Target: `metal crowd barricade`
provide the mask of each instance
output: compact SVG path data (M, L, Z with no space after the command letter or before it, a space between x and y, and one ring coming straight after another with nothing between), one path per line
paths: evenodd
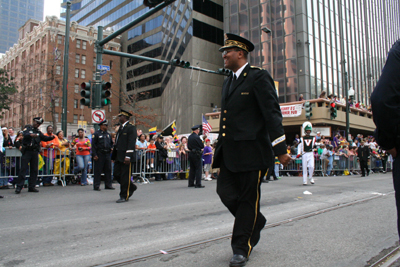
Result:
M171 179L175 179L175 175L182 179L186 178L186 175L188 172L189 165L188 160L188 154L179 153L176 149L170 149L166 156L158 150L146 150L136 151L136 162L133 164L132 175L136 177L136 182L143 183L145 184L150 183L149 178L155 178L155 175L160 175L166 177L167 180Z

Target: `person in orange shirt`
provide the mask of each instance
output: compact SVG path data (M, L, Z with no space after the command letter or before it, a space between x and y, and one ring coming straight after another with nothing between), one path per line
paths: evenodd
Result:
M54 157L54 149L58 149L60 144L58 139L56 135L53 134L53 127L54 126L51 125L47 126L47 133L43 135L51 137L52 136L56 137L53 140L49 141L41 141L42 152L41 153L43 160L45 164L43 167L43 173L42 180L43 186L52 186L54 185L50 182L52 181L51 171L53 167Z

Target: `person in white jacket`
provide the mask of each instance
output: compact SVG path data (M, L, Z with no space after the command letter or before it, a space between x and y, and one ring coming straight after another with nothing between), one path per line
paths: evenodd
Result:
M315 183L313 178L314 166L314 158L313 149L315 145L315 137L311 137L312 126L310 122L306 122L302 125L306 135L305 136L300 138L300 142L298 146L298 153L297 157L302 157L303 175L303 185L307 185L309 179L310 183L313 184ZM307 169L308 171L308 177L307 174Z

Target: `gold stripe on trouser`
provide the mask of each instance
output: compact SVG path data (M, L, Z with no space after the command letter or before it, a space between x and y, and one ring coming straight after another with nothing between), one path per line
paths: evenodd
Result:
M129 198L129 192L131 180L131 164L133 163L130 163L129 166L129 174L128 178L129 180L128 184L127 195L126 200L130 199Z
M258 205L260 196L259 189L261 178L261 169L259 172L259 175L257 187L257 196L255 208L255 216L253 225L252 234L253 234L254 229L256 222L258 214ZM249 257L252 249L250 242L252 235L249 238L248 243L249 249L247 257ZM267 169L267 171L265 175L266 177L268 174L268 170L270 169Z

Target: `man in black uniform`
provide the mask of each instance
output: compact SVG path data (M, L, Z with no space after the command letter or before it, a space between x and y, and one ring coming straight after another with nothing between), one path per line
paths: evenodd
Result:
M254 49L254 45L249 41L239 36L232 34L225 34L225 46L220 48L224 61L224 66L233 72L224 82L222 90L222 96L220 126L220 130L214 159L213 168L220 168L220 174L217 181L217 192L223 203L229 210L235 218L231 244L234 254L230 262L230 266L244 266L254 246L258 243L261 230L265 227L266 219L260 212L260 184L263 177L269 175L268 168L273 165L274 153L282 164L286 165L291 159L287 152L285 140L286 140L282 124L282 117L273 79L267 71L256 67L250 67L247 61L247 55Z
M53 140L56 136L45 136L42 132L37 129L43 123L43 119L41 117L37 117L33 119L33 127L28 127L23 130L23 140L21 152L22 152L21 165L20 171L16 183L17 187L15 191L16 195L20 193L24 185L25 181L25 176L27 169L29 166L30 163L30 168L29 187L28 192L39 192L35 187L37 179L38 165L38 160L40 148L40 141L49 141Z
M201 140L199 136L200 129L201 125L197 125L191 128L193 132L188 139L188 149L190 150L189 155L189 161L190 167L188 183L188 187L204 188L204 185L201 185L202 169L202 156L204 145Z
M113 190L116 189L112 187L111 174L111 151L113 146L113 142L110 135L107 131L108 127L108 120L104 120L99 123L100 129L95 132L92 136L92 157L94 161L94 190L101 191L100 187L101 181L101 173L104 172L105 178L105 189L109 189Z
M132 114L128 112L121 109L119 117L120 126L116 136L116 142L112 154L112 158L115 162L114 169L114 179L120 183L120 199L115 202L120 203L127 202L137 188L136 184L133 184L131 180L132 170L132 162L136 162L135 151L135 147L137 136L136 127L128 122Z
M365 174L369 175L368 162L370 158L370 148L364 145L364 141L362 140L360 144L360 146L357 150L358 157L362 173L361 177L365 177Z
M388 153L392 155L394 159L393 166L393 180L394 186L398 220L398 228L399 240L400 238L400 160L397 158L400 147L400 77L399 73L400 67L400 40L399 38L388 53L388 57L378 82L371 96L371 100L373 115L373 119L376 125L376 129L375 136L378 143Z

